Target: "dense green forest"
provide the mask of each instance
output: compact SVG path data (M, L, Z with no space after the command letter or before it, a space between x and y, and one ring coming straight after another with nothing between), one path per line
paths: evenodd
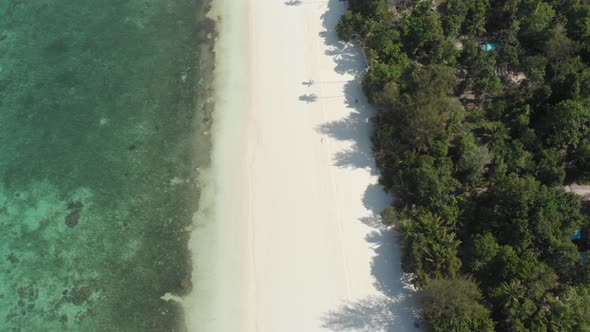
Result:
M435 331L590 331L590 258L583 259L590 244L588 206L580 196L564 191L564 185L590 182L590 5L578 0L450 0L444 1L388 0L349 0L349 10L339 22L338 31L341 39L361 43L369 67L363 81L365 92L377 112L374 121L374 155L381 174L381 184L396 197L396 204L383 212L384 222L393 224L402 233L403 269L414 273L419 287L418 302L424 321ZM571 235L581 229L581 238L572 240Z

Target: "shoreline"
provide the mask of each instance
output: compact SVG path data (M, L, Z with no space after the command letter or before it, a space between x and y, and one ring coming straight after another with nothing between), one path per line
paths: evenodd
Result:
M239 285L241 256L239 248L241 231L239 229L239 196L236 184L239 183L239 145L241 134L240 118L243 112L240 107L247 93L239 88L246 81L244 72L247 67L239 55L241 32L245 23L239 14L244 4L236 4L227 0L213 0L207 16L216 23L218 35L213 48L215 66L213 72L213 105L211 134L212 144L210 167L200 171L200 185L202 192L198 205L198 210L193 217L193 225L189 247L192 253L193 269L192 277L193 291L179 300L183 306L185 314L185 323L187 331L238 331L241 319L228 319L242 314L242 304L235 299L240 297L240 289Z

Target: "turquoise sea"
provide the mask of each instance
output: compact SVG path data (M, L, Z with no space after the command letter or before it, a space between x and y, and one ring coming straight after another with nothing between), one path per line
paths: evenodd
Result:
M195 0L0 0L0 331L183 331L182 309L173 302L159 299L164 293L185 294L191 290L191 265L187 249L191 220L199 194L197 182L199 168L208 163L210 110L207 100L211 70L211 43L215 36L213 23L203 18L207 5Z

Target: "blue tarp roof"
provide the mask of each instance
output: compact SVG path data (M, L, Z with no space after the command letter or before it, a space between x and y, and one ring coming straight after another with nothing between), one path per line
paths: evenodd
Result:
M482 49L484 51L488 52L492 50L494 50L498 48L498 44L494 43L483 43L479 45L480 49Z
M573 240L577 240L581 239L581 230L579 229L577 229L574 234L570 236L570 239Z

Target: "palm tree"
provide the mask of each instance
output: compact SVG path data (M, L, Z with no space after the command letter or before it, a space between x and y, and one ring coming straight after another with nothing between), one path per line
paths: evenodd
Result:
M514 308L519 306L520 302L524 297L524 288L519 280L512 280L509 282L502 282L501 285L502 290L502 294L504 298L502 306L507 310Z

